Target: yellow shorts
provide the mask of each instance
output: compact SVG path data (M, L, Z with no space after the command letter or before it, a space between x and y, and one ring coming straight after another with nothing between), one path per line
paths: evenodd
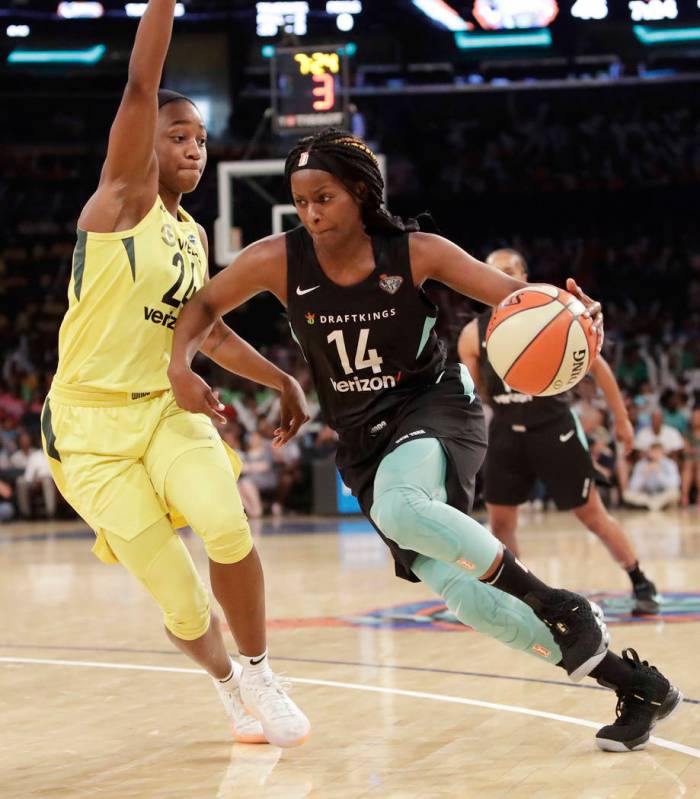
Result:
M232 563L244 558L253 548L249 528L235 482L240 470L239 457L224 444L210 419L204 414L192 414L179 408L170 390L141 395L111 394L71 387L53 385L42 414L42 439L57 486L66 499L96 532L95 554L104 562L117 562L117 556L108 541L115 536L123 542L129 542L169 514L174 527L183 526L186 521L203 540L210 558L219 562Z

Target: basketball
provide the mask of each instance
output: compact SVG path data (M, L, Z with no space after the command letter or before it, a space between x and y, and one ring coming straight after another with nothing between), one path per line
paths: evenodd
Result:
M540 396L556 395L571 389L586 375L597 354L597 335L591 319L583 316L585 308L582 302L568 292L551 285L532 285L513 292L495 308L486 332L486 347L489 360L495 371L508 387L521 393Z

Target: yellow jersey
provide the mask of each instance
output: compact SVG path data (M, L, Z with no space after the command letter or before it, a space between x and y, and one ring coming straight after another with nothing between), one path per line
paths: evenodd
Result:
M88 232L78 229L68 290L69 306L59 331L59 362L55 379L60 384L118 392L151 392L169 388L167 373L170 358L173 329L181 308L205 282L207 261L196 223L183 209L179 208L177 220L168 211L158 196L150 212L131 230L107 233Z

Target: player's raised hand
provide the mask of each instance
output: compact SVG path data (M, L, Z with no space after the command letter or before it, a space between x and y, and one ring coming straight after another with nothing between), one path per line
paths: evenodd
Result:
M227 419L220 413L224 408L217 395L205 381L190 369L186 368L178 370L169 370L168 375L176 402L183 409L193 413L204 413L216 422L225 423Z
M573 278L568 278L566 282L566 287L568 291L579 299L583 303L586 308L586 315L592 319L593 323L593 328L597 334L597 343L596 354L600 354L604 339L603 313L601 304L586 295Z
M302 425L310 419L308 407L304 393L299 383L292 376L287 376L282 386L280 400L280 413L281 419L280 426L274 432L273 446L277 448L281 447L294 437Z

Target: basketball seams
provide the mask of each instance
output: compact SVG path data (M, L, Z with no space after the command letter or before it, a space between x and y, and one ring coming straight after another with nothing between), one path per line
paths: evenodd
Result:
M569 324L566 330L566 335L564 341L564 345L562 349L560 360L549 383L543 390L543 392L548 391L561 369L568 352L568 345L571 333L572 325L578 321L576 317L572 316ZM567 305L567 311L569 310Z
M503 379L506 384L508 376L513 370L521 359L527 354L528 349L539 336L543 333L555 322L559 319L563 313L570 313L564 304L560 303L562 307L561 311L557 314L542 327L538 329L522 348L520 353L510 365ZM571 326L570 323L566 330L566 336L562 350L561 358L557 370L553 372L554 378L559 370L566 354L566 342L568 339L568 332ZM551 384L550 380L544 390ZM570 322L574 321L574 317L572 317Z
M552 297L543 292L533 291L531 293L549 297L548 301L534 306L529 306L521 308L509 314L502 319L495 325L491 327L489 322L489 327L487 330L485 340L488 341L492 333L502 325L508 319L514 318L520 314L535 308L543 308L554 302L558 302L562 306L562 310L568 307L557 297Z

